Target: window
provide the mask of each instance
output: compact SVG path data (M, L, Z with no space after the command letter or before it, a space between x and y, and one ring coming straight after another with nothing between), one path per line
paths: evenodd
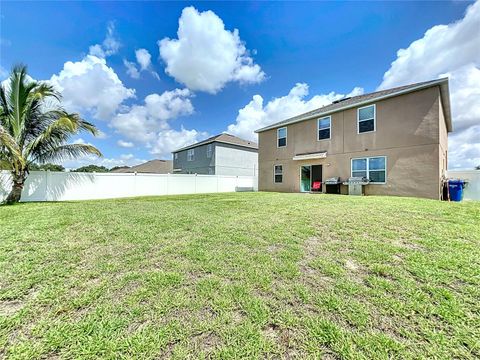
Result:
M283 166L281 165L274 165L274 183L282 183L283 181Z
M177 160L178 158L178 153L174 153L174 159Z
M358 133L362 133L371 132L375 131L375 122L376 110L375 105L371 105L358 109L357 118L358 125L357 127Z
M208 144L207 146L206 153L207 158L211 158L212 156L212 144Z
M381 184L386 182L386 156L382 156L378 157L362 158L352 159L351 168L351 173L352 177L365 177L369 179L371 183L379 183Z
M194 149L191 149L187 150L187 161L193 161L194 159Z
M330 139L331 137L331 118L332 117L328 116L323 118L318 119L317 124L318 137L316 138L319 140Z
M277 129L277 147L283 147L287 146L287 129L288 128L285 127Z

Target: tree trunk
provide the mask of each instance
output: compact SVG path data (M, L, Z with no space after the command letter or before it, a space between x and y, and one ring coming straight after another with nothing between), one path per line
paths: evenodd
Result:
M23 172L19 174L19 173L12 172L12 181L13 183L11 191L4 202L7 204L19 203L21 196L25 181L26 176Z

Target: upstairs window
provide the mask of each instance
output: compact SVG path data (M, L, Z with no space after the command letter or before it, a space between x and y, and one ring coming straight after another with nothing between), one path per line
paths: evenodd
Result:
M370 183L374 183L382 184L386 183L386 159L387 158L384 156L379 157L362 158L352 159L351 173L352 177L365 177L369 179Z
M174 153L174 159L177 160L178 158L178 153Z
M191 149L187 150L187 161L193 161L194 159L194 149Z
M287 128L285 127L281 128L280 127L277 131L277 147L283 147L287 146Z
M375 124L376 120L375 118L376 114L376 110L375 105L371 105L358 109L357 117L358 129L358 133L364 133L371 132L375 131Z
M212 144L208 144L207 146L206 153L207 158L211 158L212 156Z
M323 118L318 119L317 126L317 131L318 135L317 139L320 140L330 139L331 137L331 118L332 117L328 116Z
M282 183L283 181L283 166L281 165L274 165L274 183Z

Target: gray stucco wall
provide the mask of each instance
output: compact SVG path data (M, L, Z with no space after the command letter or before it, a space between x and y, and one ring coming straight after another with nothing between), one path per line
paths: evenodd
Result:
M207 145L202 145L194 148L194 161L187 161L187 150L179 151L176 160L174 152L173 156L173 165L174 173L188 173L225 175L244 176L256 176L258 165L258 152L254 149L250 149L228 144L215 142L210 144L212 145L212 154L211 158L207 158Z
M215 145L216 144L212 143L212 156L209 158L207 158L207 148L208 144L199 146L194 148L194 157L193 161L187 161L187 151L189 150L184 150L177 153L177 159L175 159L175 152L173 155L173 165L174 173L193 174L195 173L200 174L215 174ZM174 171L177 169L181 169L181 171Z

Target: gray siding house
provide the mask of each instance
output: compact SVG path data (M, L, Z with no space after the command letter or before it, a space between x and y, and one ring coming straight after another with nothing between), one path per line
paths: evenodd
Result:
M229 134L223 133L191 145L177 150L173 152L173 173L194 174L226 175L241 176L256 176L258 165L258 145L250 141L244 140Z

